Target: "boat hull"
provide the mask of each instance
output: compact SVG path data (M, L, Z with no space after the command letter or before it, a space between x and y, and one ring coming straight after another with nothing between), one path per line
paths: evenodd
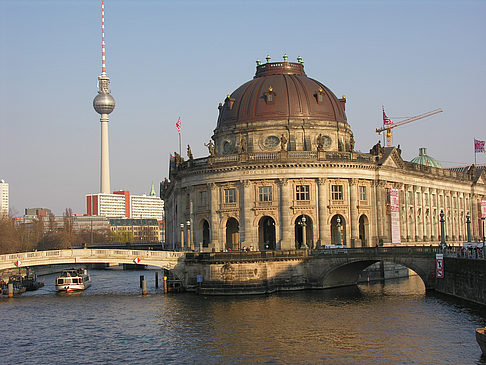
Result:
M56 284L56 290L59 291L72 292L77 291L81 291L86 289L90 287L91 286L91 282L86 282L82 284Z
M476 329L476 339L482 351L483 355L486 355L486 327L484 328L480 328Z

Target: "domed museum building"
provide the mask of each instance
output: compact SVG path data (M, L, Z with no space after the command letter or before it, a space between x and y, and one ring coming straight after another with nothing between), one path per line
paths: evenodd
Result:
M386 245L438 244L440 240L440 212L444 211L446 241L449 245L466 240L466 217L470 215L472 240L482 239L481 202L486 199L486 178L484 170L474 166L458 169L445 169L436 164L404 161L398 148L374 145L368 153L355 152L353 132L345 114L346 98L338 98L325 85L307 76L301 58L294 64L285 57L283 62L257 64L254 78L240 86L220 104L217 125L211 140L205 144L208 148L208 157L193 158L189 145L186 159L176 153L170 162L169 178L161 183L161 198L165 200L166 246L174 249L237 250L245 248L255 250L289 250L299 248L313 248L333 244L342 244L351 247Z

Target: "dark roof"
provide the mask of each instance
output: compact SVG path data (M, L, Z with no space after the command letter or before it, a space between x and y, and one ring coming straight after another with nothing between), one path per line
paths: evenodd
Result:
M225 103L220 108L220 115L218 121L218 127L249 122L275 120L300 119L334 121L346 122L346 116L339 100L326 86L319 82L306 76L302 63L280 62L282 63L269 63L258 65L254 79L243 84L225 99ZM271 94L271 101L267 98Z

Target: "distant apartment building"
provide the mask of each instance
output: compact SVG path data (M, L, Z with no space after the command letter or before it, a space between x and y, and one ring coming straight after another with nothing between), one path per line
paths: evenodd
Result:
M99 193L86 195L86 215L103 216L110 218L123 218L150 219L164 220L164 202L155 193L153 185L150 195L130 195L130 192L125 190L116 191L111 194L107 194Z
M8 217L9 215L9 185L4 179L0 180L0 218Z
M104 216L108 218L117 218L126 217L127 209L129 212L129 201L127 202L126 195L122 194L112 194L99 193L93 194L86 195L86 201L87 207L86 214L90 216Z
M164 214L164 202L159 197L155 196L148 196L144 195L138 196L134 195L130 197L131 211L131 218L151 218L159 220L163 220Z
M163 222L156 219L110 219L109 221L111 232L115 235L119 235L128 242L162 242L164 234L163 226Z

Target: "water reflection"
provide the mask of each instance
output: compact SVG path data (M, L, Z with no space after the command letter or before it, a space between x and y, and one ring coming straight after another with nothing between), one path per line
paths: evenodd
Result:
M336 289L279 293L268 296L208 297L191 294L165 295L154 287L154 272L120 271L90 271L94 285L79 295L56 295L53 278L46 278L46 287L13 300L0 299L0 313L7 355L1 358L6 363L16 362L20 352L25 363L64 363L66 358L75 363L194 363L215 364L238 363L306 363L359 364L392 363L404 364L469 363L486 364L474 339L474 329L486 323L486 313L476 307L427 293L419 277L404 280ZM145 275L149 286L149 296L140 296L139 275ZM22 331L17 330L21 322Z

